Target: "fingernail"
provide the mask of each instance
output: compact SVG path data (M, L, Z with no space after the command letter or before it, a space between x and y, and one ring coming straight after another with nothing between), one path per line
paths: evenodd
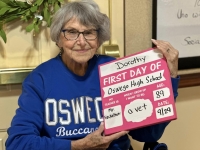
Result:
M151 39L152 42L156 42L156 40L155 39Z

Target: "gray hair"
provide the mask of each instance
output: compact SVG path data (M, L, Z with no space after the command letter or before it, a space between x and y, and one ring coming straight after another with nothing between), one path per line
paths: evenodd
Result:
M69 2L59 9L55 14L53 18L52 23L50 29L50 34L52 41L58 43L59 39L59 36L64 25L68 22L73 18L75 18L79 20L81 24L87 27L93 27L97 29L98 29L98 38L99 46L104 42L110 39L110 23L109 19L105 14L101 13L98 5L92 0L83 0L79 1Z

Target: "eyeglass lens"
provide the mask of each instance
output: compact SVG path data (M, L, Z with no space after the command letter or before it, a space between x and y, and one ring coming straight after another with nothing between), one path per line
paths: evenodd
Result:
M82 32L80 32L76 30L70 30L66 29L61 31L63 32L66 39L71 40L75 40L80 36L78 35L83 34L84 38L87 40L93 40L97 38L97 30L86 30Z

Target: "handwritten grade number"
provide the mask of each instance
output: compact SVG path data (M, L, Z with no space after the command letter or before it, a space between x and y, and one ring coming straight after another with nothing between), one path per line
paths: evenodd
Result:
M159 98L164 97L164 90L159 90L161 91L156 91L156 98Z

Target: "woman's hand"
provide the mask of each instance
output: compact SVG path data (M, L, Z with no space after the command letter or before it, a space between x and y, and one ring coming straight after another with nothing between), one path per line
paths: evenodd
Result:
M109 146L112 141L117 139L122 136L128 133L128 131L123 131L107 136L103 135L104 128L104 124L102 122L98 128L99 129L88 135L84 138L80 140L72 141L72 150L106 150Z
M179 53L178 50L177 50L168 42L160 40L156 40L152 39L152 41L157 47L157 49L161 51L167 60L167 62L170 72L171 77L176 78L178 73L178 57Z

